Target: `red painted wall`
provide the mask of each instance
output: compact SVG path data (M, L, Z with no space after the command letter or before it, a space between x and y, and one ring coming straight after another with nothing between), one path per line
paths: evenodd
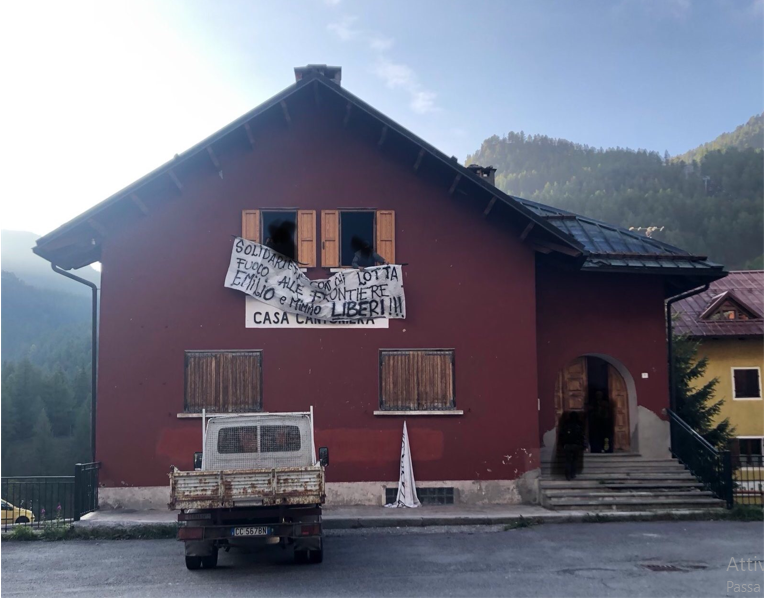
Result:
M150 217L135 217L103 241L97 432L97 457L103 464L100 480L108 486L166 485L169 467L192 468L192 453L201 448L201 422L176 418L184 404L184 350L263 349L263 407L268 411L315 410L318 444L330 447L329 481L396 480L403 418L373 416L378 406L378 352L380 348L455 348L456 402L464 416L408 417L415 473L418 480L513 479L533 466L524 453L537 454L538 442L534 253L515 236L487 223L481 214L484 207L427 182L407 166L328 118L303 118L295 111L291 128L273 125L251 151L220 153L223 180L209 167L184 180L183 193L150 204ZM245 329L245 295L222 287L234 235L240 233L242 208L293 207L318 210L345 207L392 209L396 210L397 261L411 264L404 269L408 319L391 321L389 330ZM326 277L328 269L309 272L310 277Z
M554 400L555 381L558 372L576 357L593 353L606 355L622 363L634 378L638 403L665 419L661 411L669 406L666 335L665 331L663 283L661 278L644 275L610 274L571 272L540 263L536 272L537 294L537 338L540 409L540 435L555 427ZM646 380L641 377L642 373L648 373Z

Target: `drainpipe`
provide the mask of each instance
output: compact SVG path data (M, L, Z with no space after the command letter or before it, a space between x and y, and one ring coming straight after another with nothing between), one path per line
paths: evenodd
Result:
M55 264L51 263L52 270L57 273L92 288L92 324L91 355L92 359L91 370L91 461L96 462L96 407L97 403L96 399L97 389L97 354L98 332L98 289L95 283L89 281L64 270L60 268Z
M668 350L669 381L670 405L670 409L676 413L676 398L674 372L673 332L673 328L672 307L673 303L704 292L709 289L711 283L706 283L703 287L697 288L671 298L666 303L666 316L668 340L667 344Z

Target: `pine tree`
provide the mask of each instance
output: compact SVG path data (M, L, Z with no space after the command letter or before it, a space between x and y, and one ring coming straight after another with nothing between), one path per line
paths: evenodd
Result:
M677 414L713 446L721 450L726 450L734 436L734 429L727 418L717 422L717 418L724 401L720 399L713 403L715 388L719 381L717 377L698 387L698 381L704 376L708 363L707 356L697 360L698 343L686 336L675 335L673 340L675 397Z

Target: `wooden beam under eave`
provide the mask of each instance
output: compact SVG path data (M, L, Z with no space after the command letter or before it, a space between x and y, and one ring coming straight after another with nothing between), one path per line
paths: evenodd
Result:
M543 254L547 254L551 253L552 250L549 248L532 242L531 247L532 249Z
M244 126L245 132L246 130L247 137L252 148L254 149L255 147L255 140L250 126L249 123L245 123Z
M564 245L552 242L538 240L533 247L538 246L546 248L551 251L555 251L560 253L574 257L578 257L581 255L581 251L575 249Z
M286 103L283 99L280 103L283 113L285 119L288 126L291 126L292 122L292 120Z
M207 146L206 150L213 164L218 171L220 171L221 167L218 159L212 147L213 146Z
M149 216L149 211L147 207L137 194L134 193L129 196L132 202L141 212L145 216Z
M497 196L493 196L483 213L483 217L487 217L493 208L497 200Z
M452 195L456 189L456 188L462 177L462 175L458 174L455 178L448 192L449 195Z
M425 150L422 148L419 152L413 167L415 172L417 172L421 164L425 154Z
M107 231L105 227L100 223L93 218L88 220L88 224L98 233L102 236L107 236Z
M388 127L384 126L381 131L380 137L377 144L380 149L385 142L387 135L388 131Z
M344 116L343 123L343 127L345 127L346 128L349 122L352 109L352 105L349 101L347 104L345 118Z
M519 238L521 242L525 240L536 224L533 222L529 222L522 232Z
M168 171L169 176L175 185L179 192L182 192L183 188L183 186L179 179L172 169Z

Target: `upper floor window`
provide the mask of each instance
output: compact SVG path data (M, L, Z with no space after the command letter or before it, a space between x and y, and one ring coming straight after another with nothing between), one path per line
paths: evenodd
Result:
M312 210L243 210L242 215L242 238L269 245L275 250L296 260L302 268L316 267L316 212Z
M201 413L203 409L211 413L255 412L262 410L262 351L187 351L185 355L185 412Z
M733 320L745 320L754 319L758 318L757 314L750 312L733 299L728 299L706 316L706 319L718 321Z
M758 367L748 367L746 368L732 368L733 380L733 399L762 399L761 389L760 370Z
M367 261L358 265L373 265L375 253L387 263L395 263L395 212L390 210L325 210L321 212L322 254L321 265L329 268L352 267L357 253L361 250Z

